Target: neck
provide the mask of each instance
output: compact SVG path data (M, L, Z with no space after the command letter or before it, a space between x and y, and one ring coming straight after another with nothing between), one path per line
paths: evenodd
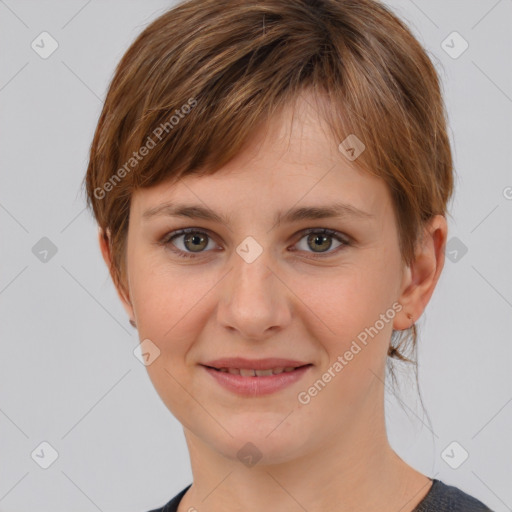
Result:
M206 444L188 429L184 430L189 450L193 475L193 484L180 503L179 512L197 509L212 512L228 512L237 511L254 512L264 510L306 510L310 512L367 512L373 510L381 512L412 511L428 492L432 481L408 465L392 450L387 438L382 400L365 409L343 429L331 433L314 444L314 450L275 464L259 464L249 467L212 449L211 444Z

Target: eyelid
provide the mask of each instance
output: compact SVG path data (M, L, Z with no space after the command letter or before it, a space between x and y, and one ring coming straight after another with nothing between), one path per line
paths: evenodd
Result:
M193 233L203 233L207 235L210 239L215 239L218 237L214 233L209 230L205 228L188 227L186 228L182 228L171 231L166 233L160 240L161 243L169 243L172 239L186 234Z
M330 228L324 228L318 227L320 228L307 228L296 233L300 236L299 240L306 235L313 233L327 234L347 244L349 244L353 242L352 238L344 233Z
M297 232L293 237L296 240L293 245L295 245L306 236L311 233L325 234L339 241L342 245L333 250L322 253L309 252L310 256L306 258L318 258L327 257L336 254L345 248L354 244L354 240L349 235L330 228L318 227L311 228L306 228ZM171 243L174 247L169 249L183 258L198 258L213 251L212 250L204 251L196 253L183 251L172 244L173 239L191 233L201 233L205 234L216 243L217 235L206 228L192 227L187 227L174 230L166 233L157 243L166 247ZM302 252L295 249L291 252Z
M181 250L172 243L175 238L192 233L202 233L208 236L208 238L216 243L216 235L209 230L204 228L187 227L168 232L155 243L161 245L170 250L179 256L191 258L191 259L200 257L213 251L212 250L199 252L195 254L194 253Z

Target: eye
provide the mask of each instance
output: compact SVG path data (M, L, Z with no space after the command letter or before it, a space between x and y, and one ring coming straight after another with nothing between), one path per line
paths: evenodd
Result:
M296 245L300 249L309 252L308 249L312 248L313 257L323 257L323 253L330 255L337 252L345 247L350 245L350 241L340 233L334 230L323 228L311 228L302 232L303 236ZM333 237L337 241L339 245L335 247L335 250L329 251L332 246L332 241ZM304 243L300 243L304 240Z
M180 257L195 258L194 253L202 253L207 248L212 248L216 246L207 232L194 228L186 228L171 233L165 236L161 243L166 246L167 246ZM175 240L183 239L176 243Z
M211 236L207 231L196 228L185 228L165 235L159 243L167 247L180 257L189 258L194 258L203 253L216 247ZM328 256L341 250L345 247L351 245L350 239L342 234L334 230L326 228L310 228L299 233L302 235L298 243L294 246L303 251L312 253L313 258L318 258L325 257L324 253ZM328 250L332 248L332 239L335 239L338 243L334 250ZM292 251L297 251L295 247ZM307 249L314 249L311 251Z

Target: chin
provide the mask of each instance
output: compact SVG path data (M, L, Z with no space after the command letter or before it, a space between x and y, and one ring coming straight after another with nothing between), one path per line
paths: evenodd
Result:
M294 423L292 419L295 413L286 418L287 413L263 413L243 414L235 420L222 422L223 425L233 437L224 432L225 434L209 443L217 451L230 459L244 463L244 458L251 457L259 465L271 465L285 463L304 456L313 435L308 435L308 429L296 418Z

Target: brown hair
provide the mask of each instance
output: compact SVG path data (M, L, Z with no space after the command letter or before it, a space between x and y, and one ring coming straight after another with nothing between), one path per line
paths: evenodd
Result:
M121 60L113 77L92 143L86 178L87 199L98 223L109 236L112 258L111 274L116 285L125 290L125 248L132 191L193 174L207 175L215 172L240 152L257 128L308 89L328 101L317 102L337 144L353 133L367 146L354 163L384 180L391 191L403 262L410 263L425 221L435 214L444 214L453 189L452 158L439 79L431 60L407 27L384 4L371 0L187 0L157 18L136 39ZM412 362L400 351L411 339L395 339L402 331L394 333L388 353L391 358ZM416 326L412 325L412 346L416 348Z

